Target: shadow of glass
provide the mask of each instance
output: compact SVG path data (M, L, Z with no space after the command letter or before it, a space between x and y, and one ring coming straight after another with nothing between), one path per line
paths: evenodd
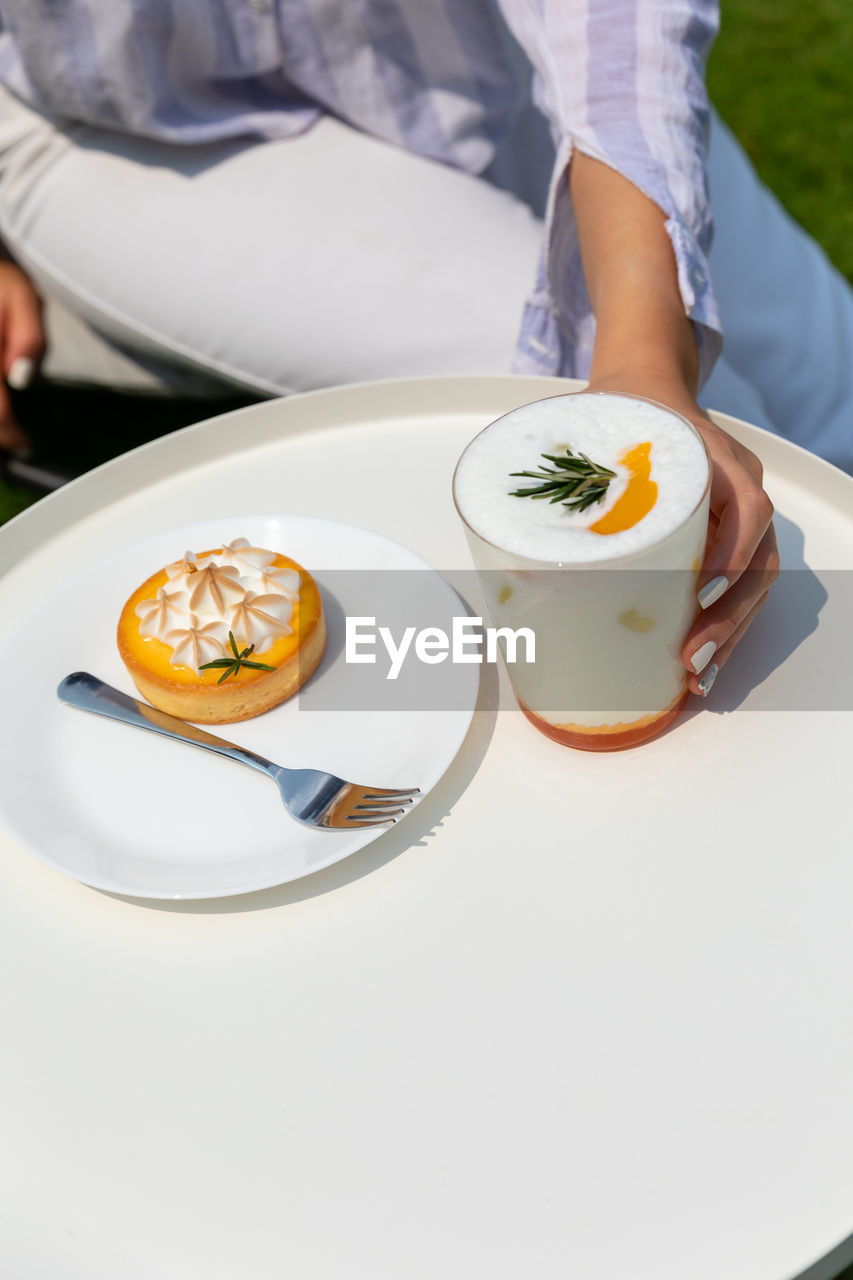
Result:
M785 568L771 590L767 602L725 668L724 675L706 702L693 697L671 731L701 712L722 714L738 710L853 710L853 681L846 656L853 624L853 571L833 571L820 575L805 562L803 531L786 517L776 517ZM460 750L442 779L405 819L362 850L333 866L281 886L233 897L184 901L153 900L110 894L135 905L173 912L211 914L266 910L319 896L366 876L412 848L425 848L471 783L483 761L494 731L499 706L508 706L506 681L502 696L498 667L485 663L480 668L479 693L473 720ZM324 584L324 602L329 630L329 646L317 675L340 664L344 647L346 612L335 594ZM447 574L465 612L469 615L483 607ZM469 574L463 578L465 588L470 588L474 578Z
M734 652L704 708L718 715L741 709L767 711L826 711L853 710L853 683L849 663L849 638L853 624L853 573L842 570L817 572L805 561L803 531L784 515L775 517L784 569L771 589L766 603Z

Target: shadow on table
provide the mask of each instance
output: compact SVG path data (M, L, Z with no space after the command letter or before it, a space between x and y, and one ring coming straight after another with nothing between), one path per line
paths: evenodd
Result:
M188 914L228 914L271 909L319 896L362 878L411 849L426 849L476 775L486 754L495 726L499 704L499 680L496 666L482 666L477 704L469 730L454 760L441 779L402 822L359 851L331 866L289 883L248 894L212 899L170 901L135 897L98 890L106 895L139 907Z
M684 718L707 712L720 715L737 711L827 711L853 710L853 683L848 656L850 631L853 626L853 573L841 569L817 573L804 559L804 535L799 527L784 516L775 517L783 568L779 578L771 588L767 601L723 671L706 703L692 698Z
M853 710L853 682L844 653L853 625L853 572L843 571L823 575L831 591L805 561L803 532L792 522L783 517L777 518L784 568L766 603L707 702L692 698L678 724L701 712L722 714L739 710ZM332 866L286 884L250 894L212 899L170 901L111 895L140 906L181 913L220 914L269 909L326 893L369 874L411 848L426 848L480 768L493 733L500 702L500 683L497 668L483 663L477 706L472 724L454 762L436 786L399 825L357 853Z

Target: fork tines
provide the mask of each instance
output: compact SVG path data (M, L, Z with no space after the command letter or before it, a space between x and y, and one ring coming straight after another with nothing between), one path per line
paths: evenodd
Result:
M362 792L359 800L351 804L351 810L346 816L346 823L355 827L386 825L393 825L397 818L407 812L407 807L420 792L420 788L413 788L398 790L387 789L371 791L365 788Z

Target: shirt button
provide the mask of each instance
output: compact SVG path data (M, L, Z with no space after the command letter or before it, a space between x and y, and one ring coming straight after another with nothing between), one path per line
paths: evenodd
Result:
M271 7L270 0L245 0L251 10L259 14L265 14L269 12Z
M706 273L700 265L694 262L690 267L689 276L690 282L696 293L701 293L705 286L707 281Z

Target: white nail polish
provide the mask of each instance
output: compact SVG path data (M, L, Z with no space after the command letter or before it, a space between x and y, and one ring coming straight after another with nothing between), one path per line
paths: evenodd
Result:
M706 609L716 602L725 592L728 588L729 582L725 576L719 575L711 580L698 592L697 599L700 606L703 610Z
M690 661L694 671L697 674L701 673L706 667L716 650L717 646L714 641L708 641L699 648L692 656Z
M22 390L29 386L33 379L36 369L35 361L29 358L21 356L14 361L8 373L6 380L8 386L16 390Z
M718 666L713 663L705 669L702 679L698 683L699 691L702 697L706 697L710 691L713 685L719 670Z

